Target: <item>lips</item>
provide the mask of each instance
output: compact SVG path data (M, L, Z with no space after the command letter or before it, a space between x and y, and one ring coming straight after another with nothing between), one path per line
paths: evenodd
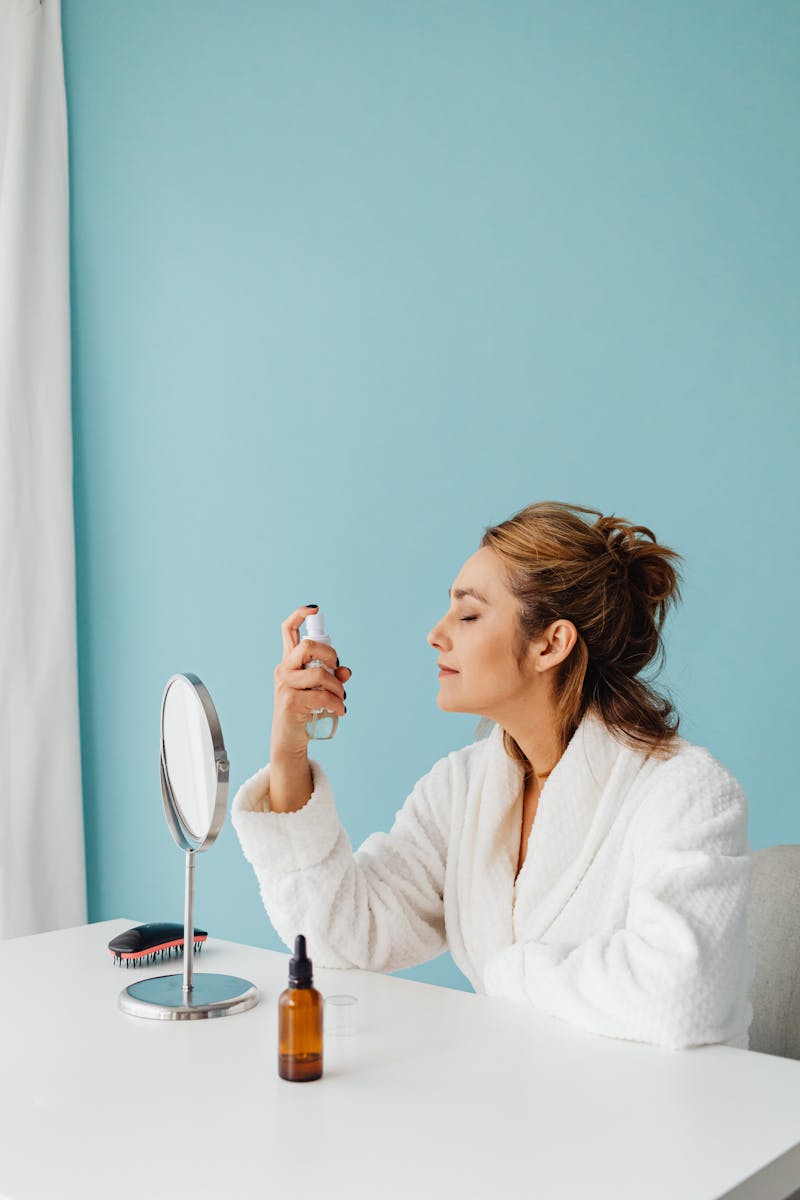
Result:
M445 673L458 673L458 672L441 664L437 664L439 668L440 672Z

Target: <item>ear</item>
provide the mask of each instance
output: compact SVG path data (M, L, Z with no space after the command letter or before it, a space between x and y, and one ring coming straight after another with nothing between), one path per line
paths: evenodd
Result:
M550 670L566 659L571 652L577 641L577 629L573 623L565 619L558 619L545 630L541 638L531 645L531 649L536 651L534 658L534 669L540 672Z

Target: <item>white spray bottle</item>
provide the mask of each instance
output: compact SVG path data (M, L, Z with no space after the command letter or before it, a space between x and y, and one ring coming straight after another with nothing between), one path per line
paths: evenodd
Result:
M338 715L324 708L320 708L310 711L306 727L307 733L311 739L322 740L329 740L334 736L338 722ZM306 617L305 622L307 631L302 640L311 640L323 643L327 645L333 645L330 636L325 633L323 612L318 611ZM322 667L333 675L335 671L328 664L318 659L313 659L303 664L305 669L315 667Z

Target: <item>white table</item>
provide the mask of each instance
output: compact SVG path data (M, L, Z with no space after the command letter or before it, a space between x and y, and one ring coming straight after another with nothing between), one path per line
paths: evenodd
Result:
M138 921L117 920L0 943L0 1195L5 1200L138 1197L340 1197L344 1200L405 1197L480 1198L529 1196L549 1200L710 1200L721 1197L779 1200L800 1186L800 1063L720 1046L677 1052L587 1034L526 1006L368 972L315 969L315 983L323 993L350 992L359 997L360 1033L353 1039L326 1039L323 1079L299 1085L277 1077L277 997L286 985L289 955L211 939L196 961L197 969L241 975L258 985L262 1001L251 1011L220 1019L177 1022L136 1019L117 1010L118 992L135 978L180 971L180 961L134 971L116 968L106 947L109 938Z

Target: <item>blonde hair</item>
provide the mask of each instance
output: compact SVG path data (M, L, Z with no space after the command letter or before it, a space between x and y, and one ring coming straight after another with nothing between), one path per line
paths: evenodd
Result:
M680 600L680 574L673 563L682 559L674 550L659 544L651 530L592 508L551 501L532 503L498 525L486 527L480 547L489 546L504 563L511 591L521 604L513 651L520 665L529 643L559 618L571 621L577 629L577 641L565 660L555 668L554 693L562 754L587 710L593 710L623 743L663 758L674 754L680 718L670 700L656 692L639 674L655 659L657 672L664 663L664 646L660 635L670 605ZM504 730L505 751L529 772L530 763L512 736ZM578 513L594 515L597 519L590 525Z

